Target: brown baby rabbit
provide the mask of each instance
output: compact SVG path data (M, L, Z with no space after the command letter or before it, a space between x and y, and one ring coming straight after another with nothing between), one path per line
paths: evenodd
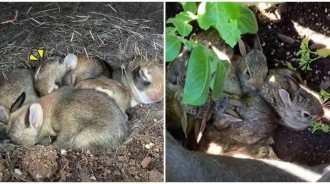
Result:
M263 55L261 44L257 35L254 43L254 47L251 51L248 46L249 45L245 45L241 40L240 43L240 49L242 56L235 55L232 59L228 70L225 82L223 91L224 93L233 97L235 96L239 98L241 96L253 92L257 91L261 89L268 72L267 60L264 54Z
M225 85L228 84L228 86L225 86L224 92L231 95L222 98L216 102L214 110L214 120L213 124L217 130L221 131L221 136L231 140L229 142L245 144L254 144L259 141L270 138L277 125L278 116L272 109L262 98L257 95L257 90L261 89L268 70L266 58L262 52L261 46L258 37L256 37L254 49L247 54L237 59L234 58L227 77ZM245 44L243 48L241 45L241 48L245 49ZM241 53L245 53L244 49Z
M302 130L307 128L312 121L317 119L323 116L324 111L318 94L307 88L301 80L300 76L295 72L288 69L274 69L270 70L261 91L261 95L274 109L278 113L282 120L279 123L289 128L296 130Z
M140 57L136 57L128 66L122 66L122 70L121 80L125 87L130 91L131 98L131 108L138 104L142 103L143 104L149 104L157 102L163 99L164 93L164 70L162 65L157 63L157 61L153 59L148 59Z
M0 107L0 121L4 123L7 123L9 119L10 111L12 111L13 110L9 110L12 105L19 96L24 92L26 93L26 102L28 103L37 99L38 97L35 90L33 86L33 74L32 70L26 69L18 69L14 71L5 72L3 76L2 74L0 77L0 100L1 98Z
M36 89L41 96L47 95L59 87L63 85L67 85L71 87L83 80L98 77L102 75L109 75L109 70L106 66L104 62L97 58L89 57L81 54L77 56L73 54L69 53L64 59L58 57L52 58L48 61L41 64L36 71L35 76L34 84Z
M100 76L100 77L92 79L87 79L80 82L75 86L75 88L82 89L94 89L105 93L112 98L113 98L116 103L122 111L124 113L129 107L131 98L128 91L123 85L116 81L108 78L104 76Z
M52 144L57 148L67 148L71 147L75 148L92 149L102 148L107 149L115 149L122 143L127 133L127 127L123 114L114 101L105 94L94 90L87 90L74 89L67 87L62 87L52 93L41 98L33 103L28 105L20 106L24 99L24 93L18 98L16 107L20 107L16 111L11 114L9 124L7 130L9 136L12 142L23 145L33 145L42 141L49 136L56 136L55 140Z
M215 115L213 124L215 128L221 132L222 137L226 137L226 139L231 139L233 143L248 144L254 144L262 140L268 140L273 134L277 126L277 122L279 121L279 117L274 111L260 96L256 95L252 95L248 96L243 96L240 100L230 99L223 99L230 102L223 102L227 104L225 110L218 110ZM217 138L221 141L220 137Z

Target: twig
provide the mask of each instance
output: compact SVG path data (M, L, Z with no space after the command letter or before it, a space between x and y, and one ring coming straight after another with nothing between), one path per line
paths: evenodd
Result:
M15 21L17 21L18 15L18 10L16 10L15 13L15 15L13 19L1 22L0 24L5 24L10 23L15 24Z

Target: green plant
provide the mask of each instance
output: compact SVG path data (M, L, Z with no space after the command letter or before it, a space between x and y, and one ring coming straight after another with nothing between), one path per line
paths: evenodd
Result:
M323 102L324 102L330 98L330 93L329 93L326 91L322 89L321 89L319 93L320 96Z
M309 41L309 37L305 37L302 41L300 46L300 50L296 53L296 56L300 56L299 68L300 68L304 71L311 70L310 65L312 62L318 59L328 57L330 54L330 49L325 48L321 49L319 49L314 52L310 50L308 45ZM311 58L311 54L313 54L317 57L314 58Z
M173 18L169 18L166 23L170 25L166 27L166 61L170 62L174 60L180 52L182 45L191 52L188 64L187 74L181 102L191 105L203 105L208 99L210 88L212 92L212 99L215 100L219 98L223 87L228 63L219 59L213 51L200 44L194 42L188 37L192 31L191 21L196 21L201 29L206 30L212 27L218 31L221 37L226 43L232 47L236 45L242 34L249 33L256 33L258 29L256 20L252 12L246 7L239 3L229 2L203 2L198 5L193 2L182 2L183 11L179 13Z
M319 130L325 133L329 133L329 126L325 124L319 122L313 121L310 126L310 131L313 133L318 130Z

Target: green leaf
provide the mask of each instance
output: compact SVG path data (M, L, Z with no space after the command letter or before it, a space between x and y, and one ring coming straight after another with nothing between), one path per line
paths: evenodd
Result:
M180 35L184 36L188 36L192 30L192 26L187 22L181 19L174 19L172 23L173 23L173 24L177 29Z
M176 28L170 26L168 27L166 27L166 34L167 34L171 32Z
M193 13L194 14L196 14L197 8L197 6L195 2L182 2L179 4L181 4L184 10L185 11L189 11Z
M324 102L328 99L330 98L330 93L329 93L323 89L321 89L319 93L320 96L323 102Z
M214 23L209 17L210 11L211 8L213 3L207 2L203 2L199 5L198 10L198 16L197 21L200 27L205 30L209 29L211 25L215 24Z
M232 47L234 47L240 38L241 33L239 29L238 28L237 21L228 19L228 17L223 14L222 16L218 16L215 27L219 32L221 36L227 44L231 46Z
M172 61L176 58L180 51L181 47L181 43L179 38L173 35L168 35L167 33L166 38L166 60L167 62Z
M329 131L329 126L325 124L319 122L313 121L310 126L312 133L313 133L318 130L322 131L324 133L329 133L330 129Z
M322 49L320 49L316 50L317 55L318 55L322 57L328 57L330 54L330 49L324 48Z
M216 60L217 65L217 69L215 74L212 94L212 98L213 100L217 100L221 95L223 89L226 76L227 70L227 68L224 62L226 61L222 61L218 60L217 62Z
M241 34L251 33L252 34L256 34L258 30L258 25L255 17L253 13L249 8L242 6L239 7L240 13L240 15L238 19L238 27L241 32Z
M199 106L197 105L203 105L206 101L208 97L209 88L210 80L210 62L208 57L206 48L201 45L198 45L197 47L192 50L190 58L189 58L187 74L184 88L183 93L182 103L187 104Z
M239 19L240 15L240 5L238 3L232 2L216 2L217 5L220 11L222 11L226 14L232 19L236 20Z
M187 23L188 23L195 19L196 17L192 14L188 12L184 11L182 12L179 13L179 15L178 13L174 19L179 19Z

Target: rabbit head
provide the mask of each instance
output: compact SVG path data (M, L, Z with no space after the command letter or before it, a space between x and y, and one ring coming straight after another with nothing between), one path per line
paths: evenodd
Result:
M51 58L51 59L43 63L41 63L37 70L36 70L34 78L34 85L40 96L44 96L52 92L62 85L62 81L65 74L69 71L77 67L77 56L73 54L69 54L63 59L62 59L58 57Z

